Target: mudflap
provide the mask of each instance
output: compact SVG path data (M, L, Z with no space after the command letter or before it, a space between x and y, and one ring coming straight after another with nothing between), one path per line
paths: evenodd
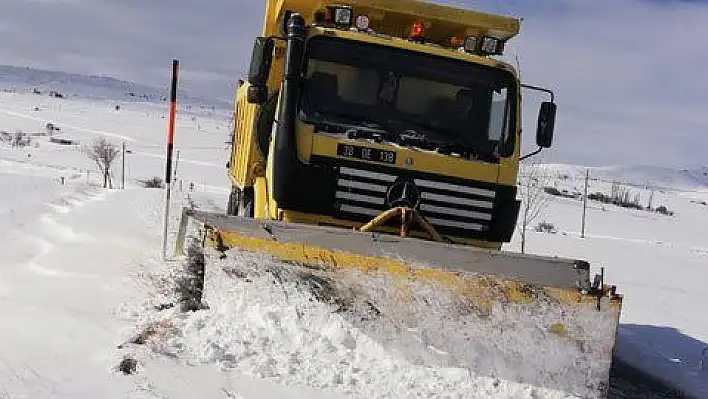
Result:
M623 299L597 275L591 283L589 263L581 261L485 250L458 245L341 229L238 218L186 209L184 215L206 226L206 242L213 248L206 251L206 288L232 276L242 276L247 272L236 270L228 259L238 259L240 251L259 254L280 262L267 262L267 272L276 275L279 281L296 283L319 300L329 303L351 323L391 351L398 352L413 364L466 368L477 374L561 391L584 398L606 397L611 365ZM205 302L213 300L205 287Z

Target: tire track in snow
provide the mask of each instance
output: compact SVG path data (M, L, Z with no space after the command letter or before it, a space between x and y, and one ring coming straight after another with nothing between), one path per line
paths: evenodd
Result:
M6 372L0 372L0 376L12 375L10 383L14 380L20 386L33 388L33 394L37 394L37 387L42 392L49 395L49 397L55 397L56 391L55 386L47 381L43 376L27 364L23 364L21 369L14 367L11 362L0 356L0 371L8 371ZM9 390L7 382L3 383L3 379L0 379L0 399L17 397ZM28 396L32 398L37 396Z
M50 255L52 251L64 243L90 240L93 238L74 231L70 224L63 223L55 218L59 214L66 214L90 202L103 200L109 193L105 191L82 186L74 186L71 191L41 204L51 210L47 212L27 213L30 219L21 225L9 225L10 229L16 229L13 235L19 239L15 245L20 249L17 266L24 265L27 270L36 274L57 278L96 278L101 276L84 275L42 266L41 258ZM34 363L31 356L27 357L22 354L16 357L9 353L0 353L0 399L11 398L53 398L61 396L57 384L56 375L49 372L42 372L45 363ZM24 300L5 293L0 288L0 300L6 306L16 309L25 307L48 310L47 304L39 302L33 303L31 295ZM52 310L68 314L73 318L85 319L93 316L92 314L84 313L67 306ZM0 283L4 279L0 275ZM17 314L24 313L21 309Z
M59 202L60 205L46 204L54 211L42 214L37 218L39 227L23 231L17 231L16 234L38 247L38 251L25 264L27 269L39 275L64 278L91 278L95 276L49 268L42 265L41 259L49 254L59 245L69 242L92 242L93 238L76 232L70 227L57 221L54 217L55 214L66 214L90 202L103 200L107 194L106 191L97 191L88 189L77 191L63 195L53 202Z
M136 140L127 136L122 135L117 133L105 131L94 129L88 129L83 127L75 126L59 122L62 127L85 132L93 134L102 135L113 137L122 140L131 142L135 142ZM41 118L30 115L8 110L0 109L0 111L8 115L37 121L44 123L46 120L46 118Z
M586 234L586 238L617 241L634 244L649 245L658 246L674 250L681 250L702 255L708 256L708 247L693 247L681 246L673 243L656 240L637 238L623 237L595 234ZM562 234L578 238L580 237L580 233L576 231L563 231Z

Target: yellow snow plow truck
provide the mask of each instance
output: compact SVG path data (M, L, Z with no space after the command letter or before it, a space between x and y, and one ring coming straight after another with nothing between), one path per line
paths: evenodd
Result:
M516 69L499 60L507 41L519 33L519 19L411 0L267 0L262 35L256 38L247 81L240 83L236 93L231 157L227 165L233 187L226 215L185 209L177 247L181 253L188 219L199 223L209 250L223 257L236 251L263 254L282 263L285 275L308 282L316 297L332 304L345 317L384 346L417 364L467 368L476 374L560 390L582 397L605 396L623 298L586 261L502 252L502 244L511 241L520 207L517 190L521 143L521 90L532 90L550 98L539 109L536 139L539 149L551 147L556 108L551 90L520 83ZM204 294L208 294L210 278L227 278L217 268L219 256L207 261Z

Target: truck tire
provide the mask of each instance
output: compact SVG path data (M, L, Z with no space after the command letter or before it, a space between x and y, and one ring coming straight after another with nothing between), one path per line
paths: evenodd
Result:
M239 217L254 218L254 189L249 187L244 190L240 192L237 212Z
M245 190L241 190L235 187L232 187L227 206L227 216L237 216L250 218L254 218L254 193L253 188L246 188Z
M266 103L262 105L254 123L254 125L258 147L263 157L267 159L269 153L269 149L272 129L273 127L279 96L279 92L276 92L272 95L271 95Z
M240 191L237 187L232 187L229 197L227 205L227 216L237 216L238 212L238 207L240 199Z

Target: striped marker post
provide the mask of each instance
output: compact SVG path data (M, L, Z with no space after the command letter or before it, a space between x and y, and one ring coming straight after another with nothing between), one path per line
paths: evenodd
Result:
M168 227L171 184L172 162L176 109L177 86L179 66L179 61L175 59L173 61L171 87L169 113L169 119L167 139L166 168L165 179L166 191L163 230L162 259L166 260L167 238Z

